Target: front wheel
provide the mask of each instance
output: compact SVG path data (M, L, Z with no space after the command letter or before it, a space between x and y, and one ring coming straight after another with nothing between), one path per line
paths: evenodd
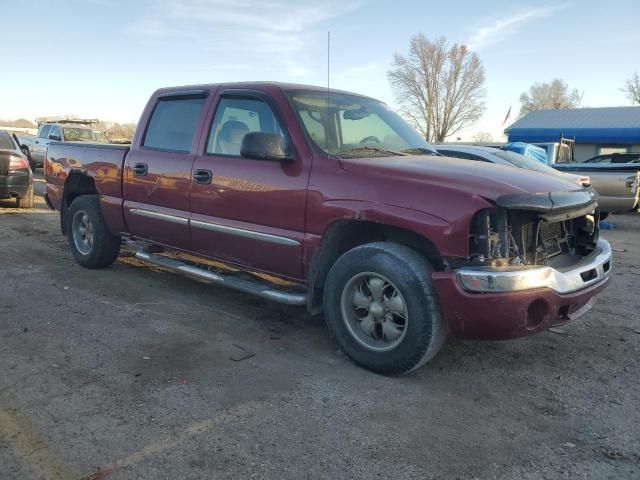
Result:
M92 269L105 267L111 264L117 259L120 249L120 237L111 234L107 228L100 206L98 195L84 195L73 200L67 212L67 238L74 257L78 263L84 267Z
M404 374L416 369L428 362L440 349L446 340L447 332L431 282L432 267L424 257L410 248L395 243L379 242L356 247L340 257L330 270L325 284L324 297L325 318L330 330L346 354L359 365L376 372L386 374Z

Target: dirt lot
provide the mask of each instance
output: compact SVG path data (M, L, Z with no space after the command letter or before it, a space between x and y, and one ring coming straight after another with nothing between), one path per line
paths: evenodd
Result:
M328 338L322 320L309 317L303 310L269 304L251 297L152 269L126 259L103 271L88 271L76 265L59 230L57 215L42 208L27 212L0 207L0 425L0 479L46 479L381 478L468 479L640 479L640 240L640 215L611 216L616 230L603 232L616 249L614 282L586 317L556 333L548 332L523 340L501 343L467 343L451 340L432 363L411 376L391 378L374 375L351 364Z

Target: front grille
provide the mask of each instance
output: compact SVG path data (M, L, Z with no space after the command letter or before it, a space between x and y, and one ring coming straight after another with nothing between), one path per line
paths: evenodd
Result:
M569 237L566 222L549 222L541 221L526 224L522 226L521 242L527 262L533 264L545 264L549 258L568 251L568 247Z

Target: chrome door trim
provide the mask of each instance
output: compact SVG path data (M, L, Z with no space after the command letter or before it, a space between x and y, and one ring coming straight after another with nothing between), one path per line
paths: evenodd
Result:
M144 217L167 221L173 223L183 225L187 225L190 220L186 217L182 217L153 211L142 209L137 208L133 208L128 211L132 214L137 215Z
M234 235L241 237L277 244L289 246L296 246L301 245L299 241L285 237L248 230L207 222L191 219L191 226L207 230Z

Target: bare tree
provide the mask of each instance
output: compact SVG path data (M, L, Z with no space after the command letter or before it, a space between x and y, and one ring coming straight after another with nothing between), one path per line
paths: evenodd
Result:
M549 83L544 82L540 83L535 83L530 87L528 92L522 93L520 97L521 107L520 114L523 115L533 110L550 109L566 109L579 107L582 98L580 92L576 89L570 90L566 82L560 79L554 79Z
M484 69L477 54L469 51L465 45L449 44L444 37L432 42L422 34L412 36L408 57L395 53L392 68L388 74L400 111L428 141L439 142L477 121L485 111Z
M493 142L494 140L492 136L489 132L477 132L473 137L473 141L479 143L484 143Z
M629 80L626 81L621 91L625 93L625 94L632 104L636 104L640 105L640 76L636 71Z
M136 127L136 123L125 123L121 124L116 122L108 122L100 121L95 125L97 129L105 134L111 141L131 141Z

